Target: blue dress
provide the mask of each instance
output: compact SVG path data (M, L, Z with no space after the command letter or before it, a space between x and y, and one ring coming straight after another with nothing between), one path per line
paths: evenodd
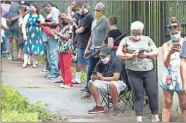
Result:
M40 17L39 15L35 16L32 16L30 13L30 15L27 22L26 26L26 30L27 40L25 42L24 49L24 53L29 55L36 54L34 55L38 54L42 54L40 55L44 54L44 48L43 39L43 35L41 27L39 27L39 25L35 22L37 22L36 19L37 21Z

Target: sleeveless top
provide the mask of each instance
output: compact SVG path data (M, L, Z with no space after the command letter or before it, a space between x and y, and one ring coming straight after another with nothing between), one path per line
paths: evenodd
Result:
M178 52L176 52L172 54L170 59L170 63L167 69L166 67L163 73L162 80L162 82L160 84L161 87L166 90L172 92L177 91L175 92L180 92L184 91L182 89L182 83L180 73L180 53ZM171 75L172 77L172 83L171 85L167 85L166 83L166 79L168 75ZM171 39L168 43L169 51L171 48L172 46L173 48L173 42ZM182 39L180 43L181 47L184 40Z

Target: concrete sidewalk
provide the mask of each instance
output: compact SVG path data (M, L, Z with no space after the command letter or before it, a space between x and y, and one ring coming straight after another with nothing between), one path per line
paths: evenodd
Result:
M27 97L32 102L38 101L40 100L44 102L42 103L48 103L49 107L49 111L53 113L59 113L63 116L67 118L67 121L72 122L97 122L120 121L130 122L135 121L135 116L134 111L128 109L125 113L121 113L117 116L113 116L111 112L112 108L110 111L106 110L106 113L102 114L94 114L92 115L88 114L88 110L89 110L95 105L93 100L92 98L88 99L81 99L81 95L80 88L84 86L82 85L74 85L74 89L63 89L58 87L59 84L57 84L53 83L53 80L49 80L44 77L45 75L40 73L40 72L44 67L45 66L38 64L40 65L36 68L32 68L32 66L28 66L27 68L21 68L21 62L9 61L4 59L3 62L3 68L2 79L4 83L9 84L13 86L22 94ZM150 113L148 107L145 107L145 114L143 121L151 122L150 121Z

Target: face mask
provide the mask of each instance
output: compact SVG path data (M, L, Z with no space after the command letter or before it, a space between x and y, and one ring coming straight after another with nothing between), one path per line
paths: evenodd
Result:
M170 38L174 41L178 41L180 38L181 37L179 33L178 34L172 35L170 33Z
M103 64L107 64L109 61L109 57L105 57L107 58L101 59L101 61Z
M30 11L32 12L36 12L37 10L34 6L30 6Z
M141 36L133 36L131 37L135 40L140 40L141 38Z
M103 16L103 13L102 13L95 11L94 14L95 19L98 20Z

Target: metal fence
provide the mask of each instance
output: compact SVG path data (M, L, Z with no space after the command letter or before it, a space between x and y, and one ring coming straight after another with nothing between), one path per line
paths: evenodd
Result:
M105 14L107 17L111 15L115 15L118 19L118 27L123 33L131 31L130 30L130 25L132 22L137 20L143 22L145 25L144 34L150 36L159 48L164 42L169 40L169 34L167 30L166 26L169 22L169 21L172 16L176 16L182 25L183 29L183 36L185 36L186 35L185 30L186 32L186 16L185 18L186 12L186 2L184 1L174 2L164 1L123 1L103 0L93 0L91 1L87 1L87 3L91 12L93 13L95 5L100 1L104 3L106 7L106 11ZM72 0L62 0L58 1L53 1L52 3L58 6L59 10L66 13L67 11L67 7L71 4Z

